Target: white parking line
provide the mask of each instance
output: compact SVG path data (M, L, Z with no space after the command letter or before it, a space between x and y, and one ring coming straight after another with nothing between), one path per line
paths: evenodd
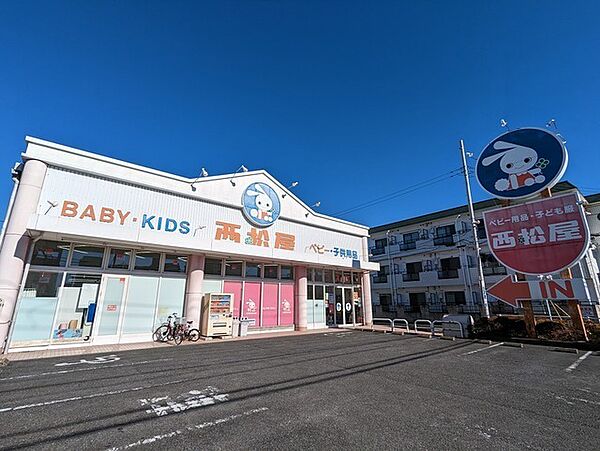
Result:
M141 391L146 389L165 386L185 382L185 380L178 380L157 384L136 387L117 390L91 394L72 397L28 404L10 407L0 408L0 413L4 413L6 412L46 406L76 401L89 399L106 396L121 394L129 392Z
M174 358L166 358L164 359L149 360L136 362L102 366L81 368L66 370L61 370L16 376L1 378L0 377L0 381L16 380L44 376L60 374L64 374L85 371L97 370L102 369L123 367L147 364L159 362L170 361Z
M229 422L239 418L268 410L267 406L259 408L252 409L239 414L235 414L212 421L205 422L200 424L190 426L170 432L139 440L124 446L109 448L108 451L118 451L149 444L162 440L180 435L188 431L201 430L210 427Z
M500 342L502 343L497 343L487 347L471 351L464 354L462 355L468 355L483 351L494 348L500 346L504 344L504 342Z
M572 364L567 368L564 371L571 372L577 368L582 362L584 360L592 354L592 351L589 351L584 354L584 355L580 357Z

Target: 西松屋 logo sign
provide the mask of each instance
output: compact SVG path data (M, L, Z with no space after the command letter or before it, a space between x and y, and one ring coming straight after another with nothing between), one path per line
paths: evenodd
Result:
M249 185L243 193L242 200L243 212L249 222L259 227L267 227L273 224L278 218L280 214L280 201L276 192L268 185L264 183L257 182Z
M523 128L502 134L485 147L478 159L476 167L477 180L483 189L495 197L505 199L515 199L533 196L545 189L553 186L565 172L568 160L567 150L562 139L548 130L536 128Z
M538 275L557 273L571 266L581 259L589 246L590 235L584 211L576 194L563 195L485 212L483 216L490 250L497 260L505 266L519 273Z

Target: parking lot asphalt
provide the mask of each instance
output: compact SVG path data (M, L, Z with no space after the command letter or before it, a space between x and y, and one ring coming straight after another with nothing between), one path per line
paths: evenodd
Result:
M106 354L13 362L0 370L0 449L165 449L315 449L597 449L600 438L600 356L553 352L544 347L516 348L484 344L466 340L451 341L353 331L333 330L325 333L235 342L224 341L208 346L165 347Z

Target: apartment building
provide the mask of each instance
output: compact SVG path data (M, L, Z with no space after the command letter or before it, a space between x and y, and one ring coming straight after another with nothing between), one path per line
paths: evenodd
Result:
M476 319L480 315L482 303L474 239L470 223L467 205L453 208L370 228L370 259L380 264L380 271L372 274L373 315L413 319L422 318L437 319L448 313L472 314ZM597 246L600 234L600 194L585 197L587 217L592 237L592 245L581 261L572 268L572 275L585 281L587 297L580 300L584 316L598 318L600 313L599 302L600 285L598 274L600 251ZM490 251L482 222L478 232L485 282L488 288L512 272L496 260ZM535 312L541 315L561 315L561 305L541 299L533 301ZM481 220L484 211L499 208L500 202L497 198L474 203L476 220ZM519 313L516 309L488 295L491 314ZM561 182L552 189L553 194L562 194L578 192L577 188L569 182ZM536 277L519 275L531 279Z

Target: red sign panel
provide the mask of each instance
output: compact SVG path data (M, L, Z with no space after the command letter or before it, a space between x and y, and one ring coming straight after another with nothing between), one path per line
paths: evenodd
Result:
M535 275L556 273L573 265L582 257L589 247L589 231L584 212L576 193L562 196L552 197L523 204L484 212L484 220L490 249L499 262L516 272Z

